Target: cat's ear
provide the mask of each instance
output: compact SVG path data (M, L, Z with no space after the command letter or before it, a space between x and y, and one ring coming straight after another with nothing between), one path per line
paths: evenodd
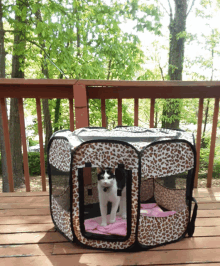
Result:
M102 171L103 170L99 167L97 167L97 172L99 175Z

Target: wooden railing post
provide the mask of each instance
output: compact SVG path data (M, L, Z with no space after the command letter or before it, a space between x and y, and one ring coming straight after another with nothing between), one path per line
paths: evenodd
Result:
M153 97L151 100L150 115L150 128L154 128L154 114L155 100Z
M88 102L87 95L86 86L77 82L74 86L73 84L73 92L75 103L75 107L76 125L76 129L89 126L88 109Z
M118 98L118 126L122 126L122 98Z
M41 107L40 100L39 98L36 98L37 113L38 125L39 140L40 146L40 164L41 168L42 184L42 190L45 191L46 191L46 184L45 169L44 152L43 142L42 125Z
M212 133L210 149L209 161L208 170L207 187L207 188L211 188L212 178L213 169L214 155L215 148L216 136L216 132L218 120L219 104L219 98L215 98L214 114L213 117Z
M134 112L134 126L138 126L138 108L139 110L138 106L139 108L138 103L139 103L138 100L140 99L136 98L135 97L135 102L134 107L135 105Z
M105 99L102 98L101 101L101 108L102 122L102 127L106 127L106 112L105 103Z
M87 114L88 122L88 126L90 126L89 115L89 107L90 109L89 104L89 99L87 95Z
M197 131L196 149L196 167L194 183L194 188L197 188L198 184L198 174L199 170L200 156L201 138L202 121L203 111L203 103L204 99L200 97L199 102L198 118Z
M14 192L14 191L13 172L12 167L11 150L10 145L9 131L8 124L7 112L6 103L4 98L1 98L0 101L1 101L0 108L1 106L1 111L0 115L2 115L2 121L4 136L5 148L7 160L7 165L8 179L10 192Z
M25 182L26 188L26 192L30 192L30 179L29 175L28 158L27 147L26 142L25 125L24 117L23 104L23 99L18 97L19 118L20 116L20 126L22 142L23 150L23 156L24 170Z
M69 106L70 120L70 130L73 131L74 131L74 120L73 105L73 99L69 99Z

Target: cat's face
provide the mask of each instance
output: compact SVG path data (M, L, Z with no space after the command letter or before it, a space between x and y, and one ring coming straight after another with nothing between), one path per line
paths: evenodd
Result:
M99 184L103 187L110 187L112 186L114 181L113 181L115 177L114 172L114 168L107 168L103 169L101 168L97 168L98 180Z

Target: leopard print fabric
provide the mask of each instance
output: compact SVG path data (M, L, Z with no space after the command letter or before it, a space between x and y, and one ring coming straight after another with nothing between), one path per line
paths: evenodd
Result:
M70 171L70 164L71 158L70 147L68 141L63 139L54 139L51 144L49 154L49 163L59 170L66 172Z
M73 241L73 236L71 228L70 217L70 212L68 212L61 206L63 205L58 204L56 197L51 196L51 210L54 221L59 230L66 235L69 239L69 240Z
M139 243L145 246L152 246L169 242L179 239L184 233L186 231L188 223L189 212L187 207L181 211L174 214L166 217L156 217L140 216L139 220L138 235L138 239Z
M143 152L141 158L141 174L142 178L155 178L159 177L168 176L184 172L184 171L192 169L194 166L194 155L192 149L188 143L182 142L174 142L170 143L162 143L147 147Z
M97 248L120 249L125 249L131 246L135 241L136 223L137 219L138 197L138 155L130 146L117 143L101 142L97 142L93 143L88 143L76 149L76 151L73 157L72 177L73 189L73 226L76 237L78 238L80 242L89 246ZM117 167L119 163L124 164L125 170L132 170L132 183L131 200L132 204L131 209L131 235L129 239L123 242L117 240L113 242L102 240L93 240L85 238L81 233L80 227L79 212L79 201L78 172L78 167L84 167L86 162L90 162L92 165L92 167L96 167L100 166L105 167Z
M71 228L70 219L70 190L68 186L66 189L60 188L61 189L56 188L53 192L52 188L51 203L51 214L58 229L68 237L73 242L73 237ZM54 139L51 144L49 152L49 163L57 169L61 171L66 172L70 171L70 166L71 156L69 144L67 140L61 139ZM52 184L54 180L52 175Z
M176 190L178 189L170 189L163 186L162 186L155 181L155 184L154 197L158 205L159 205L171 211L180 211L186 208L186 190L184 189L180 190L182 189Z

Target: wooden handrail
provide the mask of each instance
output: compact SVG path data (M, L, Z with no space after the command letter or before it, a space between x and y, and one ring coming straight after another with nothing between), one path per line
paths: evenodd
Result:
M155 99L160 98L199 98L198 120L197 129L197 141L196 145L197 151L196 165L197 163L194 187L198 186L198 178L199 164L201 140L203 104L205 98L215 98L215 106L213 118L213 123L209 162L209 168L207 182L207 186L211 187L216 134L218 118L220 91L220 82L206 81L195 82L193 81L121 81L87 80L55 80L43 79L39 80L23 79L0 79L0 99L3 122L7 161L7 165L10 191L14 191L11 157L7 115L6 111L5 98L19 98L19 112L21 124L21 133L23 149L24 172L25 176L26 191L31 191L29 178L27 153L25 131L23 105L23 98L36 98L36 102L38 119L38 125L40 149L41 170L42 180L42 190L46 191L46 184L44 158L44 152L42 132L42 125L40 99L61 98L69 100L70 131L72 131L77 128L89 126L89 99L101 99L102 126L106 127L106 118L105 99L118 99L118 125L122 125L122 99L127 98L134 99L134 126L138 125L139 98L151 98L150 115L150 127L154 127ZM74 98L75 112L73 109L73 100Z

